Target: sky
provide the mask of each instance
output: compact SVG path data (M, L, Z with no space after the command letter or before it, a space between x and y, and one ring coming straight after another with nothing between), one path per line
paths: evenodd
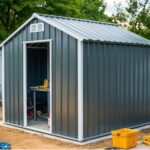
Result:
M121 3L122 5L122 7L126 7L127 5L127 0L104 0L104 1L107 5L105 13L109 16L110 16L114 13L116 13L116 9L115 4Z

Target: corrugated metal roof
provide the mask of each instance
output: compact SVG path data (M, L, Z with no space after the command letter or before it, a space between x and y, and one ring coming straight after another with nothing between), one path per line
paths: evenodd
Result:
M117 43L124 43L133 44L146 45L150 46L150 40L148 40L138 35L118 26L115 24L103 22L88 20L80 19L65 17L49 15L42 14L38 14L34 13L31 17L14 32L0 44L0 48L1 47L9 40L14 36L32 20L36 18L37 18L43 21L44 22L49 24L64 32L81 41L83 40L94 41L106 42Z
M72 18L56 16L39 14L40 16L54 24L60 25L63 29L69 30L71 32L75 34L81 38L85 40L90 40L106 42L113 42L122 43L139 44L150 45L150 40L148 40L142 37L131 32L120 27L115 24L99 22L97 21L87 20Z

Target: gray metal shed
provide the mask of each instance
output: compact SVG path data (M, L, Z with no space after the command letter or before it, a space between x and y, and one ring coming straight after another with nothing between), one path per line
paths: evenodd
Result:
M110 133L111 130L124 127L136 127L149 124L150 120L150 41L143 38L114 24L78 19L39 14L34 14L28 20L1 44L2 50L3 84L2 93L4 112L4 121L6 124L37 131L78 141L84 141L99 137ZM33 97L31 93L30 88L32 86L39 85L45 77L49 80L49 88L47 94L38 94L37 98L42 100L40 105L33 104ZM35 112L40 109L40 113L47 113L49 117L46 117L46 124L42 119L32 120L34 114L33 110L28 110L31 105L36 107ZM48 123L49 127L46 127Z

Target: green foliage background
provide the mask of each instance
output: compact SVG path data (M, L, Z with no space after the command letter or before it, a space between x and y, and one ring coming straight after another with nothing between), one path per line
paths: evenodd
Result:
M117 14L112 16L114 22L115 22L125 27L124 24L127 24L126 28L131 31L144 37L148 39L150 39L150 0L128 0L128 6L124 9L126 10L121 9L121 5L118 6L118 10Z
M67 16L72 17L89 19L108 22L115 22L119 24L126 22L128 22L129 26L128 29L149 39L150 39L150 17L149 0L145 0L143 5L138 5L138 4L137 0L129 0L129 4L125 12L123 10L116 12L118 13L112 16L113 17L109 17L103 12L105 12L106 6L103 1L104 0L0 0L0 42L4 40L10 34L15 30L26 20L35 12L38 13L42 13L54 15ZM139 12L138 13L139 8L139 7L143 9Z

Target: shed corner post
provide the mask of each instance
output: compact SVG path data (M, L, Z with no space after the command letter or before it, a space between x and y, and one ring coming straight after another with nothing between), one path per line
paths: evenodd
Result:
M52 127L53 122L52 121L53 117L52 108L53 110L52 105L53 104L52 101L53 103L52 98L52 40L49 40L50 47L49 48L49 52L50 66L50 113L51 117L50 128L51 126L50 130L50 134L52 134L52 130L53 126Z
M4 49L4 45L2 45L2 101L3 115L3 123L5 123L5 66L4 61L5 63Z
M26 74L26 70L27 72L26 66L27 68L26 63L26 42L23 42L23 115L24 119L23 117L24 125L25 128L27 125L27 109L26 111L27 105L26 107L27 103L26 105L27 93L26 85L27 87Z
M77 64L78 68L78 141L83 141L83 41L78 40L78 49L77 54L78 52L78 58L77 56L78 62L77 60L78 66Z

